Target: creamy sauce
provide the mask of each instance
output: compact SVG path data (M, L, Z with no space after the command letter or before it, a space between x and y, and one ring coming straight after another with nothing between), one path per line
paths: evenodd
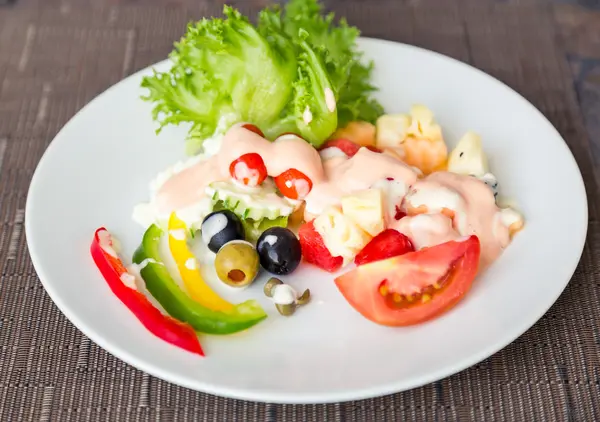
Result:
M163 265L165 264L157 261L152 258L147 258L138 264L133 263L128 266L127 268L128 272L133 274L135 275L139 274L141 270L143 270L148 264L152 264Z
M308 125L312 121L313 117L312 113L308 105L306 107L303 113L303 119L304 123Z
M295 290L290 286L286 284L281 284L273 286L272 291L272 296L271 298L274 303L280 305L289 305L296 302L297 298L297 294Z
M342 157L347 159L348 157L342 150L336 147L328 147L319 151L320 158L324 161L333 158L338 157Z
M385 212L385 220L386 226L389 226L396 221L396 212L400 207L408 189L407 185L401 181L393 180L385 179L378 180L371 187L381 190L383 198L383 204Z
M134 275L127 273L129 272L125 272L121 274L120 279L126 286L135 290L137 290L136 282L136 278Z
M336 102L334 94L331 88L327 87L324 92L326 105L328 109L330 112L334 112L336 108Z
M276 176L293 167L307 176L315 183L319 183L324 177L320 156L316 150L299 137L287 135L279 138L276 142L271 142L256 134L240 126L235 126L229 130L223 139L219 154L194 164L175 174L163 183L158 190L156 197L156 204L160 213L165 213L187 207L197 202L205 196L205 191L209 184L230 179L229 168L232 161L247 153L256 153L260 155L265 163L269 176Z
M220 153L204 161L200 161L175 174L163 183L158 190L155 201L160 213L167 213L188 207L205 197L208 184L229 179L229 165L235 160L246 153L256 153L261 156L266 166L268 175L276 176L291 168L295 168L311 179L314 186L306 198L306 210L305 217L310 220L313 216L321 213L327 206L339 203L342 196L358 190L370 188L376 181L390 177L402 183L407 187L417 179L417 174L412 168L389 156L361 148L357 154L350 158L344 155L337 155L323 162L318 152L301 138L291 135L282 136L274 142L270 142L258 135L240 126L236 126L229 130L223 139Z
M323 163L325 174L325 180L321 183L313 184L313 189L306 198L305 218L307 221L312 220L313 216L322 213L327 206L338 204L343 196L359 190L369 189L377 182L383 179L391 178L403 185L406 189L417 180L417 174L411 167L390 156L372 151L366 148L361 148L352 158L334 157L327 160Z
M209 244L214 236L222 231L227 227L228 223L228 219L225 214L219 213L215 213L207 218L202 225L202 238L205 243Z
M198 269L198 264L196 259L192 257L187 259L184 264L187 269L190 270L194 270Z
M218 163L215 156L205 161L202 161L185 169L166 180L158 190L155 200L159 213L168 213L175 210L183 209L192 205L204 197L206 187L214 181L225 179L219 172Z
M395 229L409 238L417 251L422 248L436 245L460 238L461 236L453 227L453 223L451 219L442 214L420 214L418 215L405 217L391 224L390 228Z
M105 230L100 230L102 231L98 231L98 238L99 244L102 250L109 255L115 258L118 258L118 254L114 247L114 240L109 232Z
M422 179L418 171L393 157L362 148L351 158L337 148L323 151L321 155L310 145L296 135L285 135L272 142L236 124L223 137L219 154L192 163L165 180L157 189L154 203L161 214L181 211L207 199L207 187L212 183L230 180L229 168L231 163L244 154L257 153L262 157L269 176L277 176L289 169L296 169L310 178L313 184L312 189L305 198L304 218L309 221L333 206L338 206L343 196L366 189L377 188L383 191L386 210L386 225L396 229L411 238L417 248L434 245L463 236L474 234L478 236L481 243L481 266L486 267L499 256L510 241L509 225L516 222L520 216L507 211L500 210L496 205L493 191L483 182L475 177L459 175L447 172L435 172ZM396 206L401 203L409 215L420 214L438 214L416 217L408 217L398 221L393 218Z
M499 213L499 217L503 225L510 228L512 226L518 224L522 224L523 219L521 215L516 211L510 208L503 208Z
M175 240L182 241L186 240L186 233L184 229L174 229L169 231L170 236L172 236Z
M436 172L416 182L406 196L404 205L409 214L425 212L430 213L439 213L449 209L453 215L453 225L461 236L475 234L479 238L481 245L481 253L480 264L482 268L486 268L499 256L510 241L510 236L508 228L498 216L500 211L495 202L493 191L482 181L474 177L445 172Z
M275 244L277 241L277 237L274 235L267 235L264 240L265 242L271 246L275 245Z

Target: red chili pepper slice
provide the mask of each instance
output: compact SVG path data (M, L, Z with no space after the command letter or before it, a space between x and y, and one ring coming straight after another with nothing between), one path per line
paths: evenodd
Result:
M293 199L304 199L312 189L312 181L303 173L296 169L292 168L282 173L278 176L274 178L275 184L282 194L287 197Z
M204 353L198 339L197 335L191 326L161 313L142 293L126 285L122 279L123 274L129 274L120 259L112 248L112 240L108 231L103 227L96 230L90 249L93 260L107 282L112 291L149 331L161 339L190 352L204 356ZM108 245L102 245L102 235L108 241Z
M229 172L232 177L239 182L247 186L254 187L259 186L267 178L267 170L264 162L260 155L256 153L248 153L241 156L230 164Z

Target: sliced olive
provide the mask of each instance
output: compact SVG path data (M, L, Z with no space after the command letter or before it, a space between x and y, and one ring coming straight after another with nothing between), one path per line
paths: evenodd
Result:
M280 227L272 227L262 233L257 242L257 250L259 254L261 263L264 269L273 274L280 275L285 275L294 271L300 263L302 257L300 244L298 239L293 232L286 228Z
M224 245L218 252L215 259L215 268L219 279L228 285L235 287L243 287L252 283L259 271L260 265L259 257L254 247L248 242L238 240L234 240Z
M216 253L227 243L233 240L244 240L244 228L238 216L229 210L219 210L211 213L204 218L201 227L203 240L211 251Z

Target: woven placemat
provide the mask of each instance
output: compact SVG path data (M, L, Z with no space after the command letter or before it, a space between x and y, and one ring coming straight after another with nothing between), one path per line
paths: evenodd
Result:
M577 160L585 178L590 206L590 229L582 261L563 296L535 326L509 346L483 362L456 375L421 388L383 398L339 404L295 406L257 404L214 397L169 384L145 374L114 358L85 337L60 313L45 292L30 262L23 230L25 201L29 182L40 156L61 127L85 104L109 86L137 70L164 58L189 20L220 13L222 1L196 0L22 0L0 8L0 371L0 421L138 420L269 421L369 421L392 420L463 421L600 421L600 267L600 227L597 219L598 185L590 147L585 132L568 65L554 29L551 7L536 1L448 0L413 0L329 1L328 6L362 29L365 35L419 45L460 59L486 71L518 90L550 119L566 139ZM266 1L233 1L245 13L254 14Z

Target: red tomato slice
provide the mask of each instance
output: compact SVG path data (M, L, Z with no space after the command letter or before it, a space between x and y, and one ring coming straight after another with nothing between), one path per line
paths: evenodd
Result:
M369 145L367 146L366 147L366 148L373 152L380 153L384 152L380 149L374 146L370 145Z
M264 137L264 133L256 126L252 124L243 124L242 127L248 130L257 134L262 137Z
M462 241L452 241L399 256L361 266L335 279L338 288L349 303L366 318L376 323L389 326L405 326L420 323L436 317L450 309L460 301L469 290L477 273L480 253L480 244L477 236L472 236Z
M291 168L274 178L275 184L283 195L291 199L304 199L312 189L312 181L304 174L296 169Z
M243 155L231 163L229 169L231 177L245 185L254 187L259 185L267 178L267 169L260 155L256 153L249 153Z
M393 229L386 229L373 238L355 257L355 265L363 265L368 263L386 259L391 257L398 256L414 251L414 248L410 239L403 234Z
M404 212L397 204L395 207L395 214L394 218L395 220L399 220L407 216L406 212Z
M327 141L320 149L321 150L332 147L335 147L339 149L343 152L349 157L353 156L360 150L360 145L357 144L347 139L339 138L340 139L335 139Z

